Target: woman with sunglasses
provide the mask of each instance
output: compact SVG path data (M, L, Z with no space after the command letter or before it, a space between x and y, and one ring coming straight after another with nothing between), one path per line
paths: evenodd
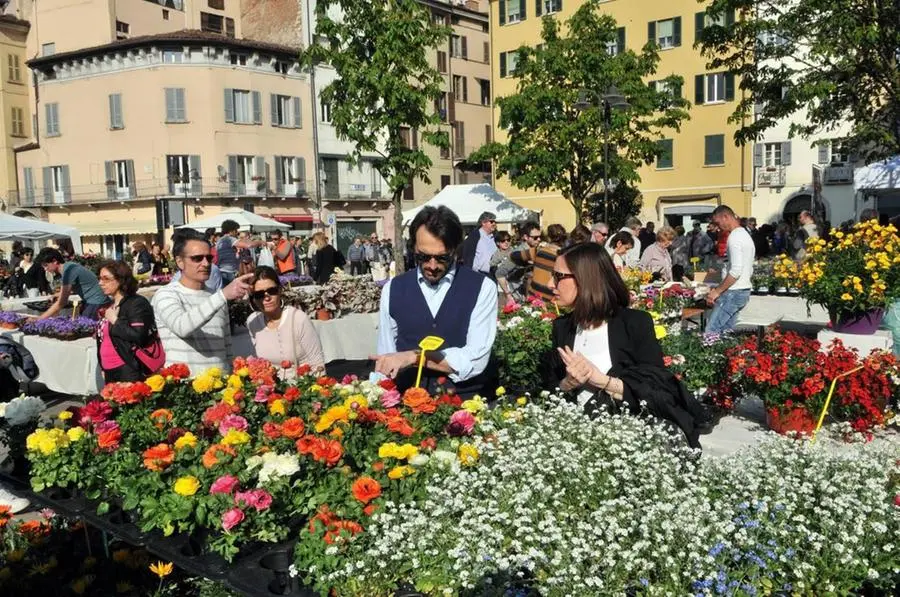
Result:
M311 321L303 311L292 306L285 304L278 274L272 267L261 266L256 269L252 282L252 290L250 294L250 303L255 312L247 319L247 326L257 357L266 359L279 368L283 369L285 378L294 378L297 365L308 364L315 370L324 370L325 365L323 352L320 341ZM286 368L282 367L283 362L290 362L292 367Z
M702 407L664 365L662 350L656 337L652 318L645 312L628 308L630 297L605 248L595 243L583 243L564 250L556 259L550 283L557 304L572 311L554 320L552 336L553 347L546 360L545 387L552 390L558 388L569 394L589 415L604 407L633 414L643 412L642 401L655 418L671 421L681 429L692 447L699 447L699 430L706 418Z
M149 374L135 355L136 350L147 347L156 337L156 323L154 313L150 303L145 297L137 294L138 284L129 266L121 261L110 261L103 264L100 269L98 279L101 290L114 302L106 308L97 333L99 362L106 383L143 381Z

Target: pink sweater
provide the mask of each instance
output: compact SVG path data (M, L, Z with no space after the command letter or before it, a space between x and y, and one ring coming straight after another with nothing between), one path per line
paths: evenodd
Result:
M319 338L311 321L304 312L291 306L286 306L283 311L278 328L274 330L267 328L264 316L259 312L254 313L248 318L247 326L257 357L266 359L279 368L282 361L291 361L294 365L307 364L313 367L321 367L325 365L323 352ZM293 334L290 325L293 321Z

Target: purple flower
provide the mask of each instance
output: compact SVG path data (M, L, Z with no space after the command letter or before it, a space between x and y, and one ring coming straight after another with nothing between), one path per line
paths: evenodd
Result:
M3 311L5 312L0 312L0 323L9 324L18 324L24 317L14 312L7 312Z
M88 337L94 334L99 323L91 318L79 317L73 319L66 317L52 317L45 319L29 320L22 324L21 328L22 332L28 335L37 335L52 338L67 339Z

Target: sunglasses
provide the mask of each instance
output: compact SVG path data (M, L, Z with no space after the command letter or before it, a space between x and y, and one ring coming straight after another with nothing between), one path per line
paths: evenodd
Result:
M433 259L438 263L444 265L449 264L454 257L452 253L447 253L438 255L434 255L420 252L416 252L414 255L415 262L421 265L428 262Z
M280 293L280 289L274 286L263 290L256 291L251 294L252 299L257 301L261 301L267 296L278 296Z
M213 263L213 255L209 254L203 255L191 255L186 257L190 260L195 263L201 263L202 261L206 261L209 263Z
M555 271L551 274L555 284L559 284L562 280L569 279L574 279L574 274L570 273L566 273Z
M529 238L535 240L539 240L541 239L541 235L529 235Z

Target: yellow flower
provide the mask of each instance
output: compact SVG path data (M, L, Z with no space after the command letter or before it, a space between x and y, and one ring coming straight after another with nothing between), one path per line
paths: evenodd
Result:
M227 388L240 389L243 387L243 382L239 376L233 374L228 378L227 383Z
M392 469L388 472L388 477L393 480L397 480L412 475L416 471L412 467L407 465L399 466Z
M155 574L161 579L167 576L172 573L173 569L173 565L171 562L167 563L163 563L162 561L159 561L155 564L151 564L149 568Z
M249 375L249 370L247 367L243 367L234 372L238 377L243 378L248 377Z
M415 457L419 453L418 448L413 445L408 443L401 445L399 445L393 442L389 442L380 446L378 454L380 458L393 458L401 460L409 460Z
M336 422L349 422L349 410L346 406L338 405L330 408L324 413L316 423L315 430L318 433L322 433L330 428Z
M518 398L517 401L516 400L518 406L525 406L527 402L527 398L523 396L523 397Z
M343 405L348 411L357 410L368 408L368 402L366 398L361 394L354 394L347 397Z
M166 381L162 376L157 374L147 378L145 382L154 392L161 392L164 387L165 387Z
M226 433L221 441L222 444L227 445L239 445L247 443L250 441L250 436L247 432L234 429L229 429Z
M178 495L189 496L196 494L200 486L199 480L193 476L185 476L178 479L175 483L173 489Z
M477 414L480 412L485 410L485 405L480 397L476 395L474 398L462 402L461 407L466 410L473 414Z
M475 465L479 457L479 451L475 446L467 443L460 445L458 452L458 459L463 466L471 466Z
M234 388L229 386L222 392L222 401L229 405L234 405L236 401L235 398L236 395L240 390Z
M285 401L281 399L276 399L270 403L268 408L270 415L285 415L286 413Z
M215 384L214 380L210 377L204 374L195 378L192 382L192 388L198 393L207 393L213 390Z
M130 551L127 549L120 549L112 552L111 556L114 562L119 563L125 563L129 559L130 555Z
M501 397L506 394L506 389L502 386L501 386L496 389L496 396Z
M850 301L854 298L848 293L844 293L841 295L841 299L845 301Z
M76 442L80 440L85 434L84 429L80 427L73 427L67 430L66 434L68 438L72 442Z
M212 367L201 374L203 375L207 375L213 378L221 377L222 373L221 369L217 367Z
M177 439L174 444L175 451L179 451L187 447L196 447L198 442L198 438L191 432L187 432Z
M42 455L47 456L54 454L60 447L64 447L68 445L70 441L69 437L63 430L56 428L50 429L39 429L26 438L26 448L30 451L39 451Z
M59 413L58 416L59 419L64 421L72 418L73 414L71 411L66 410Z
M655 325L654 328L656 339L662 339L666 337L667 333L665 326L659 325Z

